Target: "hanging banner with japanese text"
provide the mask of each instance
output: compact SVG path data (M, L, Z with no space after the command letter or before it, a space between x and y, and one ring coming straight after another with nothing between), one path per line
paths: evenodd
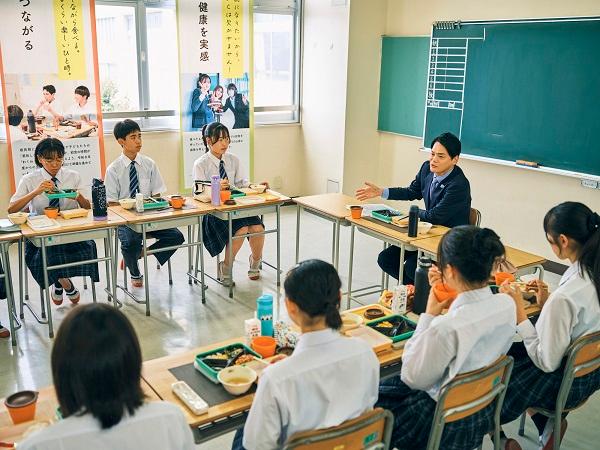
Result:
M105 164L104 155L96 44L94 0L13 0L0 2L0 68L4 114L7 131L12 191L21 177L37 168L34 156L35 147L42 140L49 137L60 139L65 147L64 166L78 171L86 184L91 184L92 178L102 178Z
M251 0L207 0L203 1L179 0L177 6L179 43L183 177L183 188L190 188L193 184L193 164L206 150L202 140L202 126L212 122L222 122L229 129L231 141L227 151L237 155L244 170L252 178L252 109L253 99L251 93L251 31L252 9Z

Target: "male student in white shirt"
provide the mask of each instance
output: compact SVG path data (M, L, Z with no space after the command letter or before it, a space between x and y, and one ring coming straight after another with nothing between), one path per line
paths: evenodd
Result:
M42 92L43 96L35 110L33 115L37 116L42 113L46 113L51 115L53 119L57 119L60 121L64 120L64 116L57 110L56 94L56 90L55 86L51 85L45 85Z
M17 105L9 105L7 108L8 115L9 129L11 143L18 141L27 140L27 136L20 126L22 120L24 116L23 110Z
M93 104L89 103L90 91L86 86L80 85L82 86L77 86L74 92L74 104L70 107L65 116L65 118L77 121L83 121L91 125L97 126L96 117L96 109Z
M107 167L105 177L107 199L110 204L118 204L118 200L126 198L134 198L139 191L146 198L163 193L167 190L157 165L152 159L140 153L142 146L142 137L139 125L133 120L127 119L116 124L113 132L116 139L123 149L123 153ZM124 262L130 272L132 287L143 287L143 278L138 265L138 260L142 253L142 235L125 226L119 226L118 231ZM146 232L148 237L158 239L147 249L151 250L180 245L184 242L184 236L177 228ZM169 250L153 254L162 266L174 254L175 250Z

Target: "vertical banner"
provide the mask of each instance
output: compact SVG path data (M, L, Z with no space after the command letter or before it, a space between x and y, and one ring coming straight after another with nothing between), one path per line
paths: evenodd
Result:
M251 0L209 0L203 1L179 0L177 6L179 45L182 147L183 155L183 167L182 188L189 188L193 185L192 172L194 161L205 152L201 130L205 124L217 121L226 125L230 129L231 143L228 151L238 156L243 167L250 172L252 153L252 135L250 127L253 101L250 76L252 64L251 57L251 32L252 9Z
M16 0L0 2L0 69L11 173L11 183L13 191L19 179L24 175L35 169L34 150L39 141L48 137L60 138L66 148L64 165L80 172L83 180L102 177L105 167L96 44L94 0Z

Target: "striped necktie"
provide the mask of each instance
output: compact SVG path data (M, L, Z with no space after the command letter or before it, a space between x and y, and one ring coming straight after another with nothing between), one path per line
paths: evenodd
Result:
M433 200L434 192L437 187L439 184L438 178L434 177L430 186L429 194L429 198L430 202Z
M49 201L49 207L59 208L60 200L59 198L54 198ZM58 180L56 177L52 177L51 180L54 184L55 188L55 190L58 190L58 186L57 184Z
M224 161L221 158L219 166L219 174L221 179L228 179L227 173L225 169Z
M136 193L139 192L139 183L137 171L135 165L135 161L132 161L130 165L129 172L129 178L130 198L135 198Z

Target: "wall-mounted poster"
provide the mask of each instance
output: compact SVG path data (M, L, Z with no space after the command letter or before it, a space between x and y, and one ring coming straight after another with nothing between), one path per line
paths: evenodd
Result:
M105 163L104 155L95 30L94 0L50 0L46 1L20 0L0 2L0 69L10 163L12 190L21 177L35 169L34 150L38 142L48 137L59 138L65 146L64 166L77 170L85 181L103 177Z

